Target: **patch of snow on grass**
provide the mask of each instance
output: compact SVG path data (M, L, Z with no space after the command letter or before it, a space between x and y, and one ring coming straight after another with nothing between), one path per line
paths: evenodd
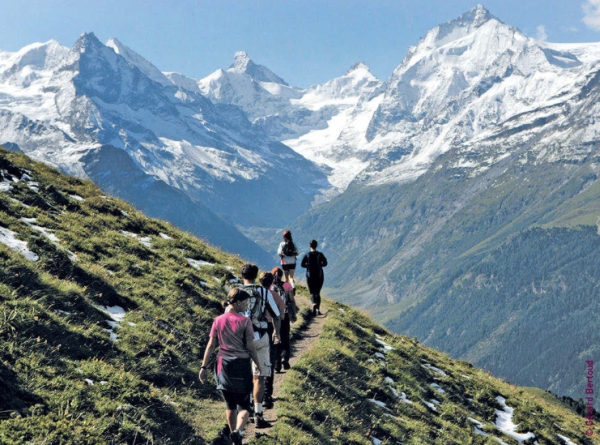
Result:
M110 340L114 342L117 341L118 337L114 330L118 327L120 322L122 322L126 314L126 312L122 307L118 306L99 306L98 308L102 311L108 314L112 321L107 319L107 323L112 329L103 329L110 334Z
M393 379L390 377L385 377L385 379L384 380L389 383L391 384L395 383Z
M72 314L70 313L72 312L69 312L61 310L54 310L55 313L67 316Z
M437 412L437 410L436 406L432 403L428 402L424 400L421 400L424 404L432 410Z
M406 394L403 391L400 395L400 400L404 403L409 404L413 404L413 402L408 399Z
M469 417L467 417L468 420L476 425L480 428L483 428L483 423L473 418Z
M488 436L490 435L486 433L477 427L474 427L474 434L484 436Z
M60 242L59 238L52 234L53 230L49 229L33 224L36 220L36 218L20 218L24 223L31 228L43 234L47 238L55 244Z
M424 367L424 368L432 370L438 373L443 376L447 376L447 374L442 370L429 364L423 364L425 365L420 365Z
M376 354L375 352L375 356L379 358L385 359L385 355L381 353L377 352Z
M558 437L563 440L566 444L567 445L578 445L566 437L559 434L557 434Z
M214 263L210 263L206 261L200 260L195 260L190 258L186 258L189 264L197 269L198 269L202 266L215 266L215 264ZM219 280L218 277L217 280Z
M374 437L371 438L373 445L381 445L382 441Z
M0 191L6 192L10 192L13 188L10 184L10 182L5 179L4 182L0 183Z
M167 240L172 240L173 238L169 236L168 235L163 233L159 233L159 236L164 239Z
M514 410L506 405L506 399L499 395L496 399L504 409L501 411L496 409L495 411L497 416L496 420L494 424L497 428L505 434L515 439L521 443L526 440L532 439L536 436L531 432L525 433L518 433L516 432L518 425L515 425L512 420Z
M85 379L85 382L89 385L93 386L94 384L94 382L93 381L89 379Z
M150 237L141 237L137 234L130 232L122 230L120 232L124 235L132 238L137 239L141 242L140 243L149 248L153 247L152 246L151 239Z
M437 390L438 393L441 394L445 394L445 392L438 384L434 383L430 385L430 386Z
M385 350L387 352L393 350L394 350L394 348L385 342L381 340L377 339L376 338L376 342L380 344Z
M69 197L75 200L79 201L83 201L84 199L83 197L76 195L69 195Z
M388 409L385 403L380 401L378 401L374 399L369 399L367 400L383 408Z
M0 227L0 243L4 244L11 249L20 253L28 260L34 262L39 260L39 256L27 248L27 242L16 239L16 233L6 228Z
M100 309L104 312L108 313L108 314L114 321L119 322L123 321L124 318L126 314L126 312L122 307L118 306L100 306Z

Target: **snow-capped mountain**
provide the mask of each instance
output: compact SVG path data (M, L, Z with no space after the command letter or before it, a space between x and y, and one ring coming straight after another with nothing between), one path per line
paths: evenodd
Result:
M226 71L220 70L199 82L201 91L215 102L239 105L254 124L263 127L270 136L283 142L308 159L322 166L334 188L329 195L341 192L355 179L364 184L379 184L412 181L426 172L440 155L454 148L466 154L455 162L475 174L501 159L525 138L533 138L561 122L554 117L562 104L577 96L600 61L600 44L552 44L529 38L512 26L503 23L479 5L458 18L432 29L408 53L383 86L368 70L364 64L359 64L340 78L302 90L291 88L281 80L253 78L249 67L256 66L245 53L237 53L233 65ZM520 131L514 142L497 143L499 134L514 134L523 124L531 129L524 133ZM580 142L589 142L595 133L588 132ZM482 158L478 163L472 160L474 154ZM489 144L488 154L480 152ZM572 142L571 134L564 134L568 140Z
M562 104L577 96L588 80L588 76L597 69L600 58L600 44L565 45L545 43L528 38L515 28L501 22L480 5L457 19L434 28L412 49L387 82L384 97L369 125L366 136L372 149L381 159L366 169L360 178L370 183L412 180L425 172L439 155L457 147L468 154L476 144L478 152L482 145L491 144L495 146L499 134L504 133L509 140L512 133L521 133L513 139L518 144L559 123L556 119L548 117L556 114ZM482 164L459 159L460 165L477 171L490 165L510 153L512 143L502 142L503 148L493 153ZM513 130L524 125L531 127L526 133Z
M231 66L226 70L218 70L198 82L200 91L215 103L236 105L243 109L254 125L261 128L273 139L282 141L304 157L322 166L334 188L322 191L324 196L340 193L348 184L367 164L353 154L344 149L348 139L356 140L355 146L363 140L367 125L378 102L382 82L370 73L369 68L363 63L356 64L342 76L322 84L312 86L306 89L293 88L267 68L254 63L245 52L237 52ZM185 87L182 80L177 80L179 86Z
M328 187L325 177L318 168L283 144L268 139L261 130L253 126L238 107L227 105L214 105L202 95L178 87L150 63L115 39L104 45L92 34L83 34L71 49L63 47L56 42L30 45L17 53L0 53L0 143L16 144L26 154L80 176L88 176L85 154L105 146L112 146L125 151L140 172L183 192L190 198L241 226L276 226L308 209L318 190ZM279 212L266 212L255 205L255 199L276 206ZM106 165L105 176L116 175L119 165ZM290 189L286 196L279 191L280 183L287 183ZM236 249L220 242L227 249Z

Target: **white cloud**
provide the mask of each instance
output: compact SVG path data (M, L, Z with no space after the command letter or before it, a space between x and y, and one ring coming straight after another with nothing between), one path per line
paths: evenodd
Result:
M536 36L537 40L542 41L546 41L548 36L547 35L546 30L544 25L538 25L536 29L537 34Z
M600 31L600 0L587 0L582 6L584 14L583 22L590 28L597 31Z

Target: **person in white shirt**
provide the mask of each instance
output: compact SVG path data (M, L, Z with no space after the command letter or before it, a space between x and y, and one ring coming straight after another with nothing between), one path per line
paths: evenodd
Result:
M244 284L239 287L251 295L248 306L247 313L252 322L254 333L254 344L259 360L258 366L253 365L253 391L256 428L266 428L272 426L263 419L263 409L262 405L265 391L265 378L271 374L270 347L270 340L268 332L268 321L267 312L271 316L275 330L273 342L278 345L280 339L280 319L281 315L273 296L269 290L255 283L258 273L258 266L248 263L242 267L241 274Z
M281 259L281 264L285 277L285 281L290 283L295 290L295 286L294 275L297 261L298 251L293 241L291 231L286 229L283 233L282 238L283 239L278 248L278 254Z

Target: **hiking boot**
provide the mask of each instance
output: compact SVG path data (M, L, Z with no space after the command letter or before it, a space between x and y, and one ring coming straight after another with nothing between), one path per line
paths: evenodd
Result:
M268 409L272 409L274 405L274 401L272 397L265 397L264 401L263 402L263 408Z
M256 414L255 421L255 428L260 429L269 428L272 426L269 422L265 421L263 415L261 414Z
M289 362L285 361L287 362L283 362L282 365L283 369L288 370L290 369L290 365Z
M320 316L322 315L322 314L319 308L316 309L316 314Z
M229 437L231 441L234 445L242 445L242 437L237 431L230 434Z

